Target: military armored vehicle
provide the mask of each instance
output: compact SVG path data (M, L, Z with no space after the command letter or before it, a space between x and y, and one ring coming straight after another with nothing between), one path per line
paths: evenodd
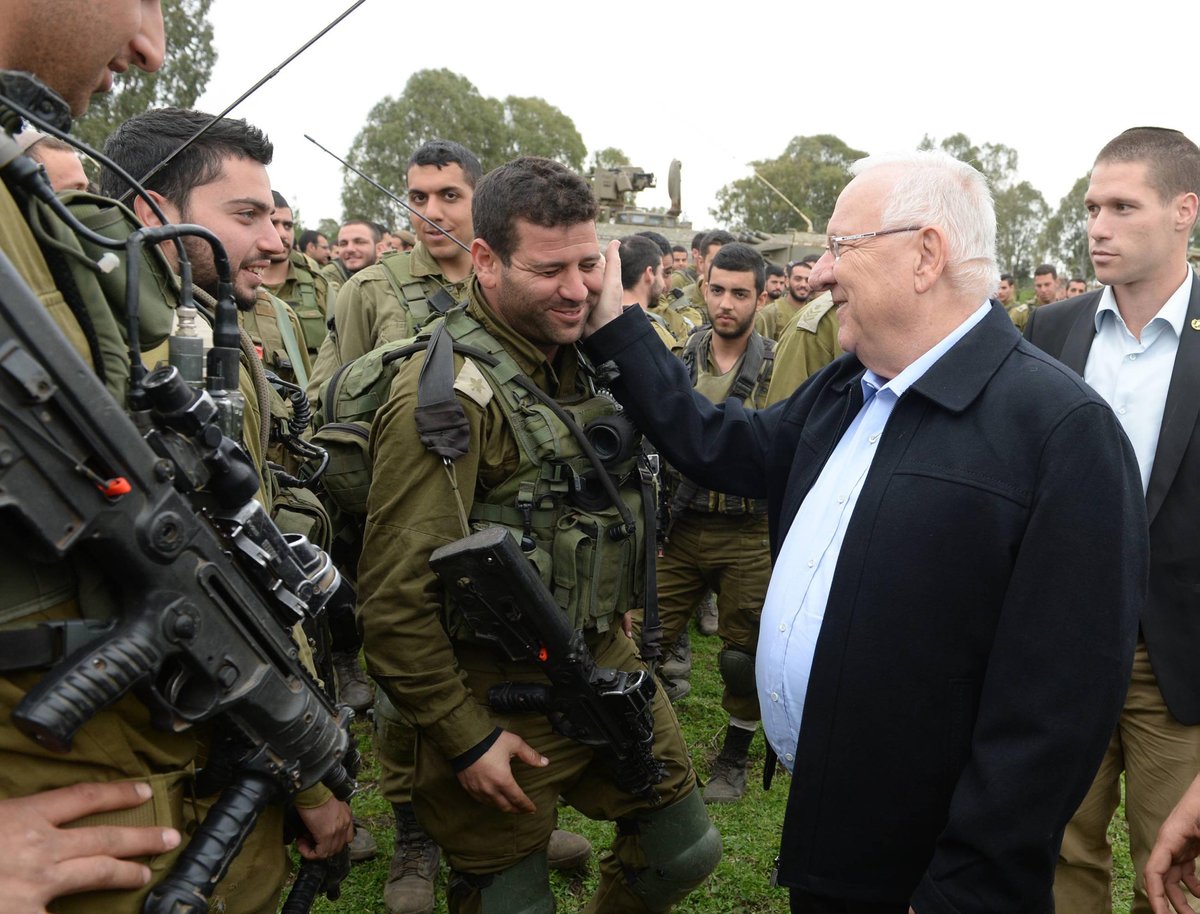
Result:
M594 170L586 176L590 182L599 207L597 230L602 243L636 232L649 229L664 235L672 243L690 249L692 238L700 228L693 228L692 222L681 219L681 162L674 159L669 166L667 190L672 204L665 213L636 207L636 195L644 190L656 187L655 174L636 166L624 166ZM815 232L796 230L786 234L751 231L732 231L737 240L755 247L766 260L783 266L808 254L819 253L824 249L826 238Z

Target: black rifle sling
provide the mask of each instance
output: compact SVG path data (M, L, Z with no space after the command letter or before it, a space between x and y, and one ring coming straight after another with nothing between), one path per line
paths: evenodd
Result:
M439 324L432 334L418 380L418 392L415 420L421 441L427 449L448 461L454 461L469 452L470 428L465 411L454 392L454 364L453 355L454 343L444 324Z

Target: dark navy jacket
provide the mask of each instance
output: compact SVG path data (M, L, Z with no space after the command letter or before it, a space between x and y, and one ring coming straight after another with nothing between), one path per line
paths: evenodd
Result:
M1135 456L1109 407L1074 374L1020 338L1002 309L996 307L902 396L894 409L861 492L839 557L812 668L782 838L780 882L835 898L913 905L920 914L1051 911L1050 888L1063 829L1090 785L1125 697L1147 571L1146 513ZM641 321L627 314L592 336L584 348L597 364L612 360L620 373L612 388L635 421L672 464L701 484L768 500L773 556L835 445L862 403L860 362L845 355L811 378L788 400L756 412L733 402L717 407L694 395L684 370Z

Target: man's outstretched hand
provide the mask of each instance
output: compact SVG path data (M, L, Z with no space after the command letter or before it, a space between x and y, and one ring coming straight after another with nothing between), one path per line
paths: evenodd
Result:
M591 310L583 334L585 338L622 314L623 292L619 249L620 241L612 240L607 247L603 259L603 282L601 292L598 300Z

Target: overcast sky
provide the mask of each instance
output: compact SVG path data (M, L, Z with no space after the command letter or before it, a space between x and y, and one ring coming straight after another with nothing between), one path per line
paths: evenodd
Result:
M540 96L572 118L590 152L613 145L626 151L633 163L659 175L659 187L639 196L643 206L666 206L666 172L672 157L683 161L682 207L698 228L709 226L717 189L748 174L747 162L779 156L792 136L828 133L867 153L915 148L926 133L938 139L962 131L975 143L1004 143L1019 151L1019 170L1055 208L1107 140L1129 126L1174 126L1200 142L1196 41L1200 15L1194 4L1147 0L1137 3L928 0L922 3L868 0L818 4L754 0L725 4L627 2L406 2L369 0L234 112L267 131L277 147L271 180L310 224L340 215L341 168L302 137L305 131L344 156L371 107L385 95L398 95L413 71L445 67L468 78L484 96ZM211 16L219 58L199 108L220 110L350 4L350 0L214 0Z

